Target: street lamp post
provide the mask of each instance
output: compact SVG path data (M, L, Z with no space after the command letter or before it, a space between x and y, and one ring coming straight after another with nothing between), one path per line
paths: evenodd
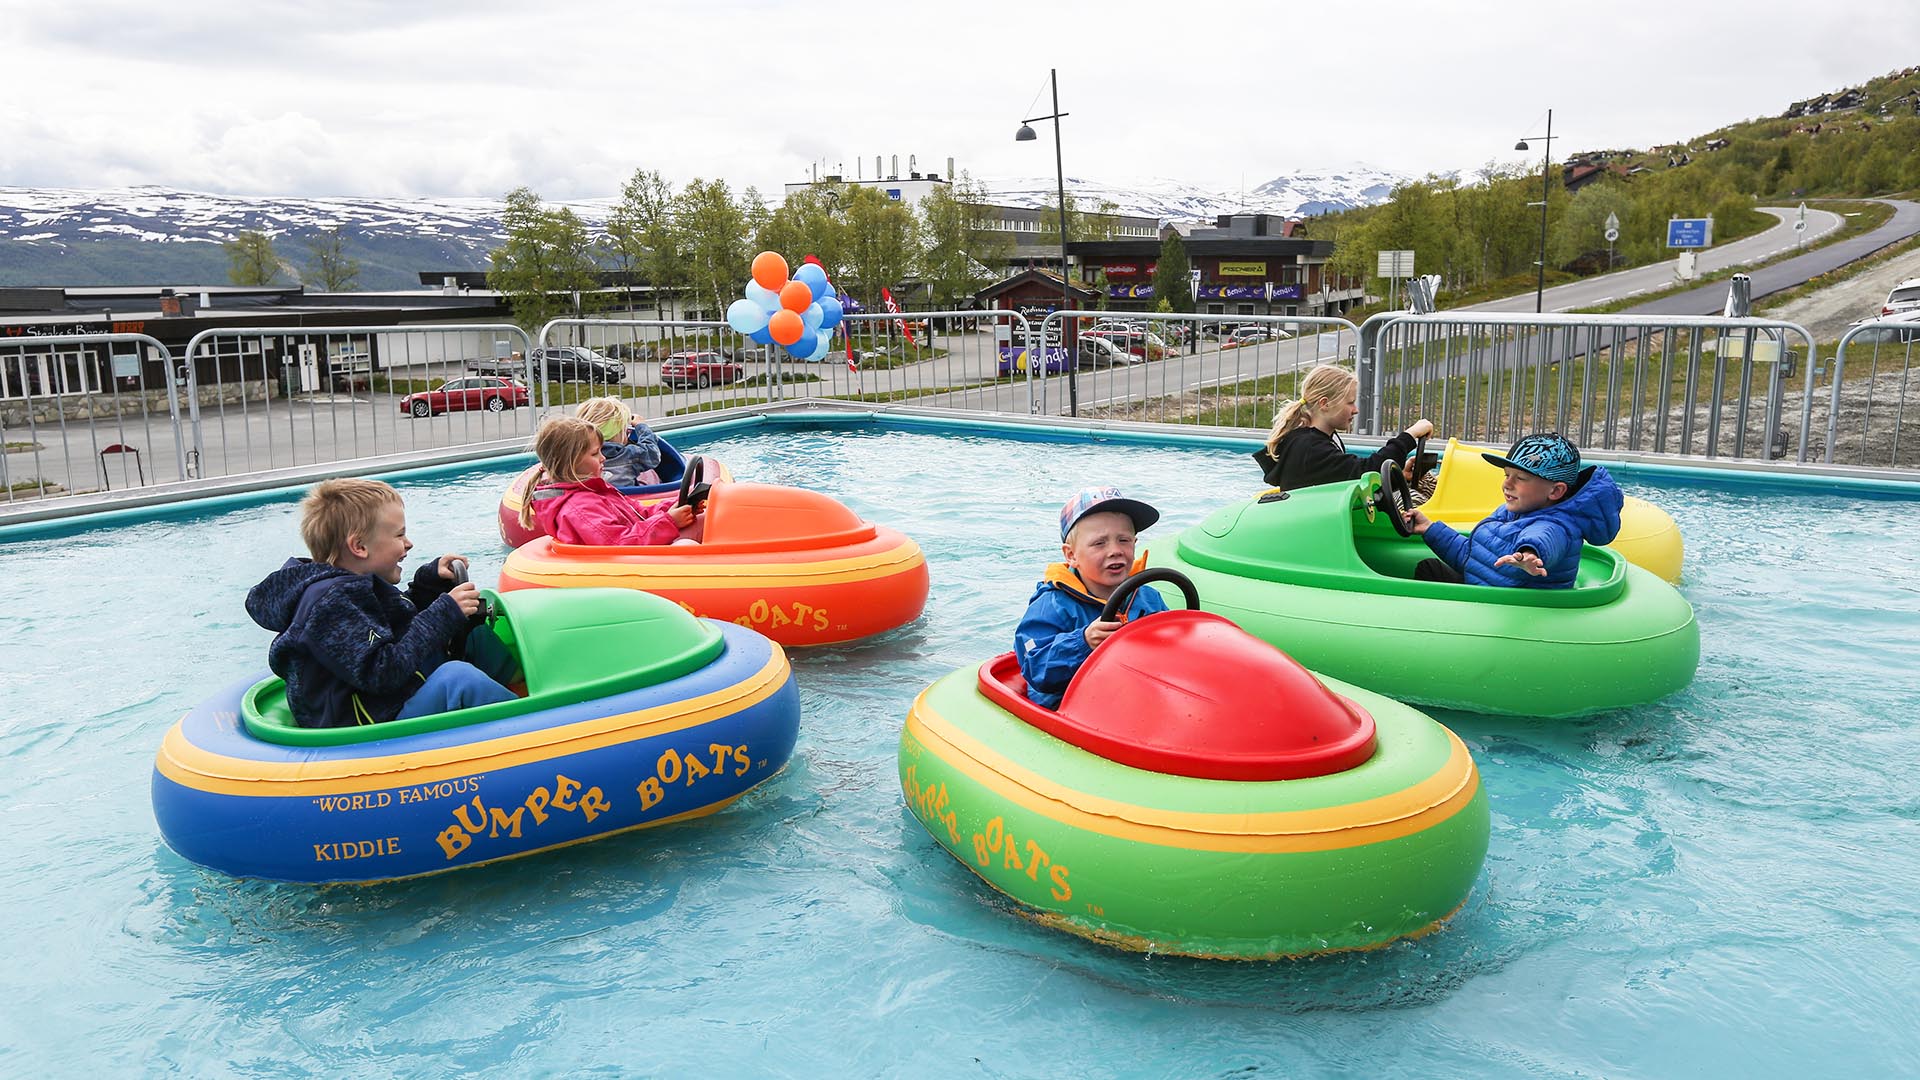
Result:
M1025 119L1015 136L1016 141L1035 141L1037 136L1030 124L1040 120L1051 120L1054 126L1056 150L1056 172L1059 212L1060 247L1061 251L1062 311L1071 310L1073 306L1068 273L1068 219L1061 148L1060 119L1067 115L1059 110L1057 78L1057 69L1050 69L1053 114ZM1068 380L1070 415L1077 418L1077 382L1075 377L1077 358L1069 351L1066 321L1061 321L1061 340ZM1040 365L1044 375L1044 334L1040 346ZM1030 370L1035 360L1029 357Z
M1541 313L1543 309L1545 254L1547 231L1548 197L1550 178L1552 127L1552 110L1548 108L1546 134L1543 140L1543 162L1541 212L1539 255L1537 264L1536 313ZM1528 151L1530 147L1526 138L1515 143L1515 151Z

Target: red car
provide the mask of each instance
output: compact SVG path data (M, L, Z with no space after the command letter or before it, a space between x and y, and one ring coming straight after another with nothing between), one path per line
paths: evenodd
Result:
M511 379L493 376L468 376L449 380L437 389L409 394L399 400L400 412L419 418L425 418L445 412L484 409L495 413L529 404L529 392L525 386Z
M661 362L660 377L663 384L672 387L696 386L702 388L712 385L733 383L744 376L744 365L727 360L716 352L679 352L669 356Z

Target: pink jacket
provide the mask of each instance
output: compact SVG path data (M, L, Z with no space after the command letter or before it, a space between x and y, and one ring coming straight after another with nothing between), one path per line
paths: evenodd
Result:
M669 517L671 500L645 506L622 495L600 477L577 482L543 484L532 493L537 524L557 542L587 545L668 545L680 537L679 529Z

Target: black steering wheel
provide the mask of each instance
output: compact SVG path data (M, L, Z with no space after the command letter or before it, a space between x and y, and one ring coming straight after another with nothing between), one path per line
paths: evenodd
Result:
M1382 462L1379 472L1381 483L1374 496L1374 506L1386 515L1399 536L1408 538L1414 534L1404 515L1412 507L1412 489L1400 467L1391 461Z
M1416 445L1409 460L1410 464L1410 483L1416 485L1430 470L1430 465L1426 459L1425 454L1428 436L1422 436L1417 439Z
M1188 610L1198 610L1200 605L1197 590L1191 580L1181 572L1165 567L1154 567L1143 570L1128 577L1113 591L1099 616L1100 621L1111 621L1119 618L1129 609L1132 598L1139 588L1156 581L1168 581L1178 585Z
M691 455L686 458L676 504L688 506L697 514L702 510L711 490L711 485L704 481L704 459L699 455Z
M479 601L479 610L468 618L468 629L485 624L490 626L497 614L487 599L483 595ZM453 588L469 582L468 563L463 559L456 559L449 563L448 568L451 574ZM462 633L449 642L448 653L451 659L458 660L464 659L466 643L466 634Z

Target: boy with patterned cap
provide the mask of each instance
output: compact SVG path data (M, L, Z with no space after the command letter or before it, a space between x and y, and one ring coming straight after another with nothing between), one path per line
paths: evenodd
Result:
M1157 521L1160 514L1148 504L1123 497L1116 487L1084 489L1067 502L1060 512L1062 563L1050 564L1015 632L1015 654L1026 682L1028 699L1046 708L1057 708L1069 682L1092 651L1127 620L1168 609L1166 603L1154 588L1137 589L1122 620L1100 620L1100 612L1117 587L1134 572L1137 534Z
M1416 572L1421 579L1499 586L1562 588L1573 586L1583 543L1606 545L1618 535L1624 496L1603 466L1582 466L1577 448L1559 432L1524 436L1504 455L1484 453L1484 459L1504 469L1503 505L1464 536L1442 522L1431 521L1417 509L1407 513L1409 523L1439 558L1424 560Z

